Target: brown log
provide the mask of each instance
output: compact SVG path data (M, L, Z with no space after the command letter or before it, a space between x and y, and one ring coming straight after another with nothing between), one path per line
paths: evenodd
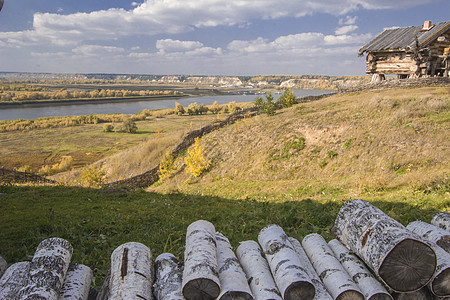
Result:
M335 236L366 263L376 275L380 277L388 287L397 292L411 292L421 289L429 282L436 270L436 254L430 246L423 242L421 237L409 231L401 224L391 218L367 201L358 199L349 201L343 205L336 219L334 226Z

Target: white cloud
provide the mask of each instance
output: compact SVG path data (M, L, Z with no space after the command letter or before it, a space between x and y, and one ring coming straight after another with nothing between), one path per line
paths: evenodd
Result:
M356 16L352 17L350 16L346 16L345 20L344 18L339 19L339 25L352 25L356 24L356 21L358 17Z
M184 41L169 39L164 39L162 40L158 40L156 43L156 48L160 50L159 51L163 53L170 52L183 52L203 47L203 44L197 41Z
M136 7L130 10L114 8L86 13L77 13L65 15L50 13L35 13L33 23L33 29L24 34L24 32L13 32L7 33L12 42L19 44L44 42L62 46L75 45L88 41L99 40L113 40L124 36L137 35L145 35L170 34L191 31L196 28L222 26L244 25L255 19L275 19L285 17L300 17L317 13L322 13L334 15L344 15L359 9L376 9L399 8L421 4L437 0L345 0L341 1L329 0L307 1L277 0L254 1L232 0L146 0L142 3L132 2ZM346 17L340 25L354 25L355 17ZM0 33L0 40L5 40L4 33ZM347 26L347 30L352 28ZM342 28L340 32L344 32Z
M88 45L84 45L71 50L74 52L73 53L84 56L102 56L102 57L106 55L110 56L111 55L123 54L126 50L123 48L110 46Z
M340 35L344 35L354 31L358 29L358 26L356 25L348 25L340 27L339 27L335 30L335 34Z

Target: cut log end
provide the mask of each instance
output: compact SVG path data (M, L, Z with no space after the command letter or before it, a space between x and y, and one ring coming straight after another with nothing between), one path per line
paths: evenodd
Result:
M239 292L231 291L226 293L218 300L253 300L253 298L250 294L243 292Z
M446 270L440 273L433 281L432 285L432 289L433 293L437 296L449 296L450 294L450 269L446 269Z
M185 284L182 292L184 297L188 300L207 300L214 299L218 297L220 293L220 288L218 284L212 280L204 278L199 278L190 281Z
M428 245L416 240L406 239L394 247L390 253L386 256L379 269L379 275L389 287L398 292L407 292L417 290L426 285L433 275L436 269L436 256L433 250Z
M315 290L314 286L310 283L306 281L299 281L291 284L285 291L283 299L287 300L306 299L314 299L315 295Z
M390 300L394 299L388 294L383 293L380 293L376 294L369 298L368 300Z
M364 300L364 297L360 292L352 290L347 290L340 294L336 299L337 300Z

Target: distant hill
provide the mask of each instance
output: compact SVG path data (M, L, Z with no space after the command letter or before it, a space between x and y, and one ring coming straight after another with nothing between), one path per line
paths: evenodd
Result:
M254 88L287 88L310 89L330 89L335 90L341 88L346 88L362 84L369 82L370 78L365 76L339 76L305 75L297 76L291 75L270 75L248 76L214 76L172 75L123 74L104 74L100 73L96 74L70 73L40 73L6 72L0 72L0 79L19 80L96 80L119 81L145 81L167 83L206 84L221 86L228 86Z

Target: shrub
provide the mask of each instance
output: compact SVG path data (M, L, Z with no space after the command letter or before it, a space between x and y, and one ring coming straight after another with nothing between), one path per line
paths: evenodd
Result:
M164 154L164 155L162 160L159 166L159 180L162 181L166 179L170 178L171 173L174 169L175 170L173 166L174 164L174 158L172 154L168 151Z
M200 139L197 137L194 144L188 151L187 156L184 161L187 167L185 171L190 174L198 178L202 173L208 169L211 164L211 161L207 160L205 156L205 151L204 147L202 147L200 143Z
M187 109L187 113L190 115L198 115L199 113L199 107L196 102L194 102L189 105Z
M186 112L184 108L180 103L176 102L175 104L175 108L174 110L175 114L180 115L186 114L184 113Z
M100 167L90 167L88 166L83 169L80 173L80 181L81 185L88 187L97 187L101 186L103 179L106 174Z
M234 101L229 103L228 104L228 109L230 113L232 113L236 112L237 108L236 102Z
M266 114L269 115L274 115L276 110L276 105L273 101L273 96L270 92L267 96L266 94L266 101L263 102L262 109L261 111Z
M220 106L216 100L210 108L210 110L213 114L217 114L219 113L221 109Z
M330 150L327 152L327 156L331 159L332 159L338 156L338 153L332 150Z
M296 100L296 98L293 93L292 90L293 89L289 89L285 91L284 92L280 97L278 100L282 107L290 107L295 104Z
M32 173L33 171L31 166L29 165L25 165L20 167L17 169L17 171L22 172Z
M136 133L138 128L136 124L132 118L128 118L123 121L121 131L128 133Z
M111 124L105 124L103 127L103 131L106 132L113 132L114 128L115 127Z

